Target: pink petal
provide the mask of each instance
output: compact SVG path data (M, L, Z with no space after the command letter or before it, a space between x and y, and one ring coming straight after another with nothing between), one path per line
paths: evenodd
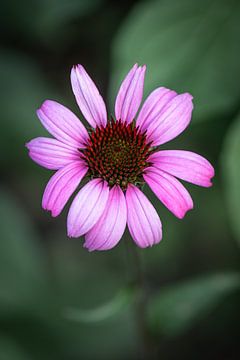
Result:
M91 126L94 128L97 126L106 126L107 120L106 106L96 86L92 80L87 73L83 66L79 65L73 67L71 73L71 79L72 87L76 100L81 111L84 116Z
M143 93L144 80L146 68L146 66L140 67L136 64L135 64L128 74L124 80L121 85L116 99L115 106L115 115L117 120L121 120L120 119L128 124L132 122L139 108L142 99Z
M75 114L71 112L68 108L54 101L50 100L46 100L42 105L37 111L37 114L41 122L46 129L57 139L65 143L78 148L84 148L88 135L87 131Z
M25 145L29 150L29 155L35 162L44 167L49 169L56 170L61 168L65 166L74 161L79 160L80 156L78 150L55 139L42 137L39 137L32 140Z
M195 153L187 151L179 150L165 150L154 153L150 155L148 161L152 162L154 167L166 172L181 179L204 187L208 187L212 185L211 179L214 175L214 168L206 159L199 155Z
M188 210L193 209L193 203L190 195L184 187L177 179L170 175L154 167L150 167L145 170L146 172L143 176L145 180L151 189L159 199L175 216L179 218L183 218Z
M110 191L108 200L104 211L102 215L98 221L90 230L85 237L86 240L84 246L91 251L96 250L107 250L112 248L117 245L121 238L125 230L127 217L126 202L124 194L119 186L114 186Z
M133 239L139 247L145 248L161 241L162 235L162 229L161 222L157 213L155 209L151 203L143 193L136 186L132 185L128 185L126 193L127 213L127 222L130 233Z
M158 146L165 143L174 138L178 136L189 125L193 108L192 97L189 93L183 93L185 94L178 95L171 99L162 109L159 114L149 126L147 133L147 140L152 142L152 146Z
M76 161L72 163L57 171L50 179L45 189L43 196L42 203L42 207L46 210L51 211L52 216L55 217L59 215L70 197L76 189L85 175L88 169L84 162L80 161Z
M108 199L109 191L107 182L100 179L93 179L84 186L79 192L74 199L69 211L67 222L68 234L69 237L78 237L88 232L97 222L101 216L105 208Z
M160 115L162 110L167 103L177 95L177 93L166 88L162 87L160 87L153 91L148 97L145 101L141 109L136 122L136 126L138 126L142 131L143 132L148 129L149 125L157 119L158 119Z

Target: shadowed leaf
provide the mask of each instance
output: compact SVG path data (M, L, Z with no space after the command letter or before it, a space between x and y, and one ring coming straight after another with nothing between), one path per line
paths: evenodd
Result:
M71 320L86 323L93 323L106 320L112 317L117 315L126 309L126 308L133 300L135 293L134 289L125 289L119 292L116 296L107 303L93 309L84 309L86 310L70 308L66 310L65 315L69 320Z
M42 259L40 250L37 245L37 238L26 215L19 205L17 204L11 196L1 190L0 215L1 222L0 235L1 239L0 244L0 280L1 284L0 293L0 304L9 306L12 305L17 307L22 305L27 306L27 304L34 304L39 295L45 287L45 273L43 267Z
M149 305L149 310L148 315L149 325L154 332L159 332L168 336L176 336L189 329L210 312L228 295L235 290L240 288L240 275L236 273L224 273L222 274L210 275L180 284L163 287L160 291L152 300Z
M225 188L224 186L226 201L228 206L229 220L232 226L233 233L235 234L240 244L240 188L239 184L240 176L240 163L239 159L240 151L240 116L239 114L235 122L231 127L226 136L222 157L222 172L224 180Z
M239 40L240 32L239 24L240 18L240 3L232 1L197 1L187 0L179 1L175 0L171 1L165 0L161 1L148 1L137 5L127 19L120 30L113 47L113 71L115 75L111 84L111 94L115 94L121 81L134 62L148 65L148 71L146 77L145 90L146 94L159 86L169 87L179 92L191 92L195 99L195 106L194 119L200 120L212 117L228 111L236 104L239 98L239 83L235 80L240 74L240 44Z

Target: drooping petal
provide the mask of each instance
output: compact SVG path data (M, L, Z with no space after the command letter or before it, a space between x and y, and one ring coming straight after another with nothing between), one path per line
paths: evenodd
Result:
M55 139L42 137L39 137L32 140L25 145L29 150L29 155L35 162L44 167L49 169L56 170L61 168L65 166L74 161L79 160L79 152L74 148Z
M132 237L138 246L144 248L160 242L162 235L162 229L161 222L157 213L155 209L151 203L143 193L136 186L132 185L128 185L126 193L127 213L127 222L130 233Z
M146 172L143 176L145 180L151 189L159 199L175 216L179 218L183 218L188 210L193 209L193 202L191 196L185 188L177 179L170 175L154 167L149 167L144 171Z
M174 97L164 106L159 114L149 126L147 130L147 139L149 142L152 141L152 146L158 146L167 142L176 137L185 130L185 128L189 125L193 108L192 97L189 93L183 93L185 94L178 95Z
M121 85L116 99L115 106L115 115L117 120L121 120L120 119L128 124L132 122L139 108L140 104L142 100L143 93L144 81L146 66L139 67L136 63L125 78Z
M98 221L90 230L85 236L86 241L83 245L91 251L96 250L107 250L112 248L117 245L121 238L124 232L126 225L127 215L126 202L125 197L120 187L117 185L110 190L108 200L104 211L102 215Z
M163 87L162 87L155 89L148 97L145 101L140 111L137 119L136 124L139 128L143 132L148 129L149 125L158 119L161 114L161 112L164 107L170 100L174 98L177 94L176 92Z
M85 175L88 169L83 161L76 161L72 163L57 171L50 179L45 189L43 196L42 203L42 207L46 210L51 211L51 215L54 217L58 216L61 212L70 197L76 189Z
M78 65L73 67L71 73L71 81L72 87L76 100L81 111L85 118L93 128L101 125L105 127L107 122L107 118L106 107L102 97L99 92L96 86L82 65Z
M164 150L152 154L149 156L148 161L152 162L154 167L156 167L159 169L188 182L205 187L208 187L212 185L211 179L214 175L214 169L208 160L197 154L189 151L179 150Z
M87 131L75 114L71 112L68 108L54 101L50 100L46 100L42 105L37 111L37 114L40 120L43 125L48 131L51 134L57 139L64 143L69 144L75 147L80 148L84 148L88 135Z
M79 192L74 199L72 204L70 208L67 220L68 236L71 237L78 237L88 232L97 222L101 216L105 208L108 198L109 192L109 188L107 182L100 179L93 179L84 186Z

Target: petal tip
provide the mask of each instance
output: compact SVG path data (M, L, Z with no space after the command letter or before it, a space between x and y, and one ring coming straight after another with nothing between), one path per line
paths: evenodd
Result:
M210 179L208 183L205 183L207 184L203 187L209 188L213 186L213 183ZM202 184L202 186L203 186L203 185Z
M91 253L94 251L99 250L93 246L92 247L90 243L89 245L85 239L85 242L83 244L83 248L87 249L88 252Z
M31 141L27 142L23 145L29 150L30 150L30 148L31 144L30 146Z
M47 107L48 107L54 103L54 101L49 99L45 99L47 100L44 100L42 104L38 110L41 110Z
M59 211L55 209L50 209L52 208L48 207L48 205L44 203L42 203L42 206L43 210L44 210L49 213L50 213L51 217L55 218L56 217L61 213Z
M75 70L82 65L79 64L74 64L72 67L71 71L75 71Z
M51 210L53 211L49 211L51 212L51 216L54 218L58 216L59 215L59 211L57 211Z
M76 68L76 66L78 65L73 65L70 72L70 76L71 78L74 72L75 74Z
M69 230L67 230L67 236L70 238L74 238L75 237L73 232Z
M83 65L79 64L77 64L73 67L72 71L73 69L74 71L79 73L81 75L86 74L86 71Z
M190 206L182 212L174 215L176 216L176 217L180 219L183 219L189 211L193 210L194 206L193 204Z
M194 98L193 95L187 92L185 93L184 93L181 95L185 98L187 99L185 100L191 101L191 103Z
M87 252L91 253L96 250L97 250L97 249L85 246L85 248L89 251Z
M43 103L36 111L37 116L40 117L42 112L42 109Z
M54 102L55 101L47 99L45 100L44 100L40 107L36 110L36 113L39 118L43 112L44 114L47 110Z

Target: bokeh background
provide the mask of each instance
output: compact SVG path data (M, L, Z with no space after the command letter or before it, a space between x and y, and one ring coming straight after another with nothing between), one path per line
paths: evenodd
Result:
M240 208L240 2L232 0L161 0L157 1L71 0L1 0L0 25L1 46L0 51L0 122L1 165L0 230L0 360L13 360L142 359L144 350L147 359L240 359L240 314L239 310ZM161 205L147 188L146 192L157 209L163 224L164 238L158 246L139 251L145 273L146 309L139 320L139 292L136 288L137 265L133 247L127 232L124 239L113 251L89 253L82 248L83 239L68 239L66 235L66 209L56 220L41 209L41 197L51 172L36 165L29 159L24 144L32 138L47 135L36 116L35 111L45 99L54 99L71 108L84 121L75 103L69 80L71 65L79 63L83 64L96 82L112 114L115 95L123 77L135 62L147 64L145 96L156 87L162 85L181 92L188 91L193 93L195 108L191 125L183 134L164 148L186 149L200 153L211 161L217 171L213 188L205 189L186 184L194 199L195 208L180 222Z

